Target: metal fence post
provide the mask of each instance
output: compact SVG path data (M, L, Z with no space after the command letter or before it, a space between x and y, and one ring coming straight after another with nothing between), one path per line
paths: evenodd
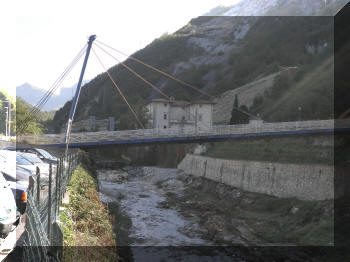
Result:
M36 169L36 173L37 187L37 203L39 206L40 202L40 191L41 193L40 186L40 169L37 165Z
M61 203L61 195L62 179L62 175L64 164L64 159L65 158L61 157L59 163L59 180L58 178L59 185L58 196L59 206Z
M58 182L59 176L59 162L57 162L56 165L56 170L55 187L56 187L55 194L55 219L57 218L59 209L59 201L58 203L59 197L59 186Z
M52 199L51 197L52 193L52 165L50 162L49 169L49 183L48 200L48 229L47 227L48 233L48 238L51 244L51 217Z
M29 178L29 187L28 191L31 196L33 196L34 190L34 185L35 181L33 177L31 175Z

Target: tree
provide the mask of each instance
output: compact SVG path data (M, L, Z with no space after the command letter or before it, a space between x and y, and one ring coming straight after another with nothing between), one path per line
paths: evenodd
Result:
M248 110L248 109L245 105L241 105L241 107L239 107L238 99L238 95L236 93L235 97L233 107L231 114L230 125L237 124L245 124L249 122L249 116L243 111L247 112Z
M35 117L30 118L28 121L26 120L28 116L29 112L29 108L28 107L23 100L17 97L16 106L16 135L20 135L35 134L35 135L43 133L43 128L42 126Z

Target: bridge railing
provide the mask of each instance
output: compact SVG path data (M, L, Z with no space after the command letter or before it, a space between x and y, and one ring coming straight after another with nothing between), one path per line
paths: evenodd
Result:
M221 125L213 126L209 128L197 127L158 129L144 129L136 130L114 131L85 132L83 133L72 133L70 141L72 143L82 143L107 141L130 140L173 137L222 135L231 134L244 134L253 133L276 132L283 131L306 130L310 130L333 129L335 126L335 120L331 119L329 120L314 120L306 121L288 122L266 123L243 124L237 125ZM47 134L49 135L33 136L24 136L19 138L20 142L25 142L33 144L58 144L63 142L64 134ZM337 127L350 127L350 120L336 120Z

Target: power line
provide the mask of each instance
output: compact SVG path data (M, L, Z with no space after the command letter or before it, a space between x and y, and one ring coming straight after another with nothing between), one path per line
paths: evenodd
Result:
M85 50L87 46L86 44L79 52L73 60L67 67L60 76L53 84L51 87L31 110L31 111L27 113L25 119L19 123L17 127L20 132L24 131L27 127L29 123L33 118L37 118L37 114L40 110L47 102L55 91L60 85L79 60L85 51Z
M168 96L153 84L140 75L124 63L122 62L107 51L100 46L96 44L94 44L104 52L113 58L124 67L133 74L140 79L150 86L156 91L160 94L168 99L170 99L170 97Z
M97 40L98 43L103 45L125 56L130 59L139 63L159 73L175 81L193 89L202 94L211 98L215 98L215 96L211 95L208 93L196 87L177 78L161 70L142 61L132 56L126 54L102 42Z
M171 102L171 101L170 97L165 94L151 83L145 79L137 73L132 69L126 65L107 51L97 44L95 42L94 44L104 52L113 58L118 62L132 73L142 80L143 81L144 81L148 84L158 92L164 96ZM197 122L197 115L192 114L190 110L187 112L193 117L196 119ZM199 120L198 121L201 122L205 127L209 128L208 127L203 121ZM174 101L175 103L177 102L175 101Z
M124 95L114 80L111 75L102 62L93 48L92 47L92 51L98 60L100 64L106 72L108 76L119 93L122 98L129 108L129 109L132 113L140 126L144 129L144 126L138 117L136 113L129 103Z
M211 95L206 92L202 90L171 75L161 70L142 61L132 56L128 55L123 52L116 49L100 41L96 40L99 44L103 45L113 50L118 53L123 55L130 59L151 69L175 81L193 89L202 94L214 99L215 98L217 98L215 96ZM258 118L248 112L237 107L233 107L242 113L248 115L248 116L254 118Z

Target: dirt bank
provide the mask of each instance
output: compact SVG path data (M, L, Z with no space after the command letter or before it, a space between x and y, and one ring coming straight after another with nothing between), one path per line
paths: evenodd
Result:
M182 195L167 193L167 199L161 206L175 208L185 217L189 217L199 213L201 214L199 223L201 227L200 231L206 239L210 239L216 243L230 245L234 244L253 245L324 245L329 246L333 245L333 201L302 201L295 199L290 199L273 197L261 194L246 192L226 185L208 180L204 178L180 174L177 178L186 185ZM163 188L164 183L158 185Z

